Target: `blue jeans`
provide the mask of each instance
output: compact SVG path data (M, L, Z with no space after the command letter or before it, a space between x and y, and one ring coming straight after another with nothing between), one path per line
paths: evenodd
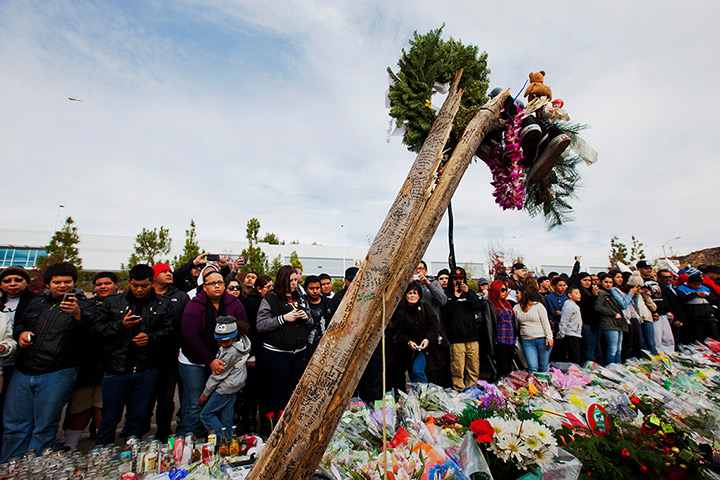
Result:
M606 354L605 359L606 365L613 363L622 363L621 356L623 332L622 331L608 330L603 330L602 332L606 347Z
M583 362L592 361L594 362L596 357L596 353L598 349L599 331L597 327L592 327L588 325L582 325L582 340Z
M202 408L199 402L199 398L204 389L207 378L206 368L202 366L188 365L180 363L178 366L178 371L182 380L183 392L181 399L181 423L177 428L176 435L185 435L189 433L193 433L198 437L204 437L206 432L205 428L200 418Z
M4 407L4 435L0 463L4 463L13 458L22 456L30 448L40 455L44 449L53 447L63 407L68 401L78 373L77 366L39 375L26 375L16 369L10 381Z
M526 359L528 366L528 370L530 373L539 372L548 372L548 367L550 354L552 347L548 349L546 345L546 337L539 337L541 338L527 339L521 339L521 343Z
M154 399L153 394L157 378L157 369L150 369L145 371L125 374L104 374L102 382L102 393L103 401L101 421L97 431L96 445L106 445L115 443L116 429L122 418L123 410L126 410L126 420L124 432L127 437L133 436L142 437L144 430L145 417Z
M237 394L221 394L214 392L209 398L201 412L200 417L203 424L208 431L214 430L217 434L219 438L224 429L224 435L228 442L231 438L235 399Z
M655 332L654 323L652 322L641 321L641 329L644 342L645 346L645 349L649 350L652 355L657 355L658 353L656 346L655 339Z
M420 383L428 383L427 377L425 372L426 364L426 357L424 352L418 352L418 353L413 362L411 369L409 373L409 377L411 382Z

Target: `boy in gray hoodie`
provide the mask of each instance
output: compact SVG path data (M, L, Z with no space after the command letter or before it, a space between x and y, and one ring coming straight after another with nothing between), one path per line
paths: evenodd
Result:
M562 305L561 318L559 324L559 329L557 335L557 339L563 341L567 355L567 361L580 365L582 361L581 349L582 333L582 327L583 323L580 308L578 304L581 299L580 289L576 286L572 286L567 289L568 300Z
M199 399L199 403L204 406L201 415L201 420L208 431L215 430L219 436L223 431L228 441L232 434L232 426L235 400L237 392L244 386L247 378L246 362L250 355L250 339L245 335L238 336L236 320L233 316L221 316L216 319L215 338L220 346L216 358L221 361L225 368L223 372L217 375L211 375L208 379L204 390Z

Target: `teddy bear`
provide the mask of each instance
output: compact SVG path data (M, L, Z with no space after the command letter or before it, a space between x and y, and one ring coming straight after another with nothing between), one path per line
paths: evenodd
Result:
M545 72L541 70L538 73L530 72L529 77L531 83L526 89L524 93L524 97L527 97L530 102L535 98L545 97L549 100L552 100L552 92L550 88L543 83L544 81Z

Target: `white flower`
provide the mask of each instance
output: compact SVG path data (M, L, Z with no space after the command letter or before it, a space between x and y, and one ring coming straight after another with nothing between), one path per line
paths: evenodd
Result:
M534 463L541 468L544 468L550 465L555 455L553 455L550 449L544 448L540 448L532 451L534 458Z
M532 436L536 436L538 430L540 426L540 423L530 420L525 420L522 425L522 436L526 438Z
M511 432L517 435L520 435L524 425L523 426L524 422L520 420L516 419L513 419L506 421L506 425L507 431Z
M494 451L506 461L508 461L504 458L511 459L515 459L517 462L522 463L531 456L528 446L518 437L514 435L502 435L494 445Z
M508 430L507 422L503 418L494 416L496 417L491 417L488 421L494 429L496 435L500 434Z
M535 451L535 450L543 448L543 445L535 435L530 435L532 436L524 437L524 441L527 446L532 450Z
M533 435L537 436L540 440L540 441L547 445L556 445L556 441L550 429L543 425L536 423L535 422L536 428Z

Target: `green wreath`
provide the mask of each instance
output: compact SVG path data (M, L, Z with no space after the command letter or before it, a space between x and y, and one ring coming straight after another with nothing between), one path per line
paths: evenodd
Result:
M389 90L390 114L398 128L405 126L403 142L411 152L419 152L438 114L431 106L432 95L437 92L436 85L450 82L457 71L463 67L464 71L459 85L464 91L459 110L454 120L452 129L446 148L453 152L470 120L487 101L488 79L487 52L479 53L478 46L468 46L451 38L447 42L441 38L444 26L420 36L416 30L409 42L411 47L407 52L404 48L395 73L389 66L387 70L392 80ZM558 161L546 179L528 187L523 209L532 217L542 214L549 230L572 220L570 199L576 197L575 192L579 186L580 176L576 168L582 159L568 149ZM586 127L578 124L557 123L570 136L573 144L577 141L579 132Z
M487 102L486 92L488 87L487 53L483 52L478 55L478 47L465 45L452 39L445 41L440 38L444 26L423 35L418 35L416 30L409 42L411 46L410 51L402 50L402 57L398 62L399 70L396 74L388 67L388 71L394 83L389 87L390 113L398 127L405 125L406 130L403 136L403 142L409 150L418 153L435 120L437 113L431 106L432 95L437 92L435 85L450 82L457 71L464 69L459 87L464 89L460 110L456 116L447 148L454 149L468 123L480 107Z

